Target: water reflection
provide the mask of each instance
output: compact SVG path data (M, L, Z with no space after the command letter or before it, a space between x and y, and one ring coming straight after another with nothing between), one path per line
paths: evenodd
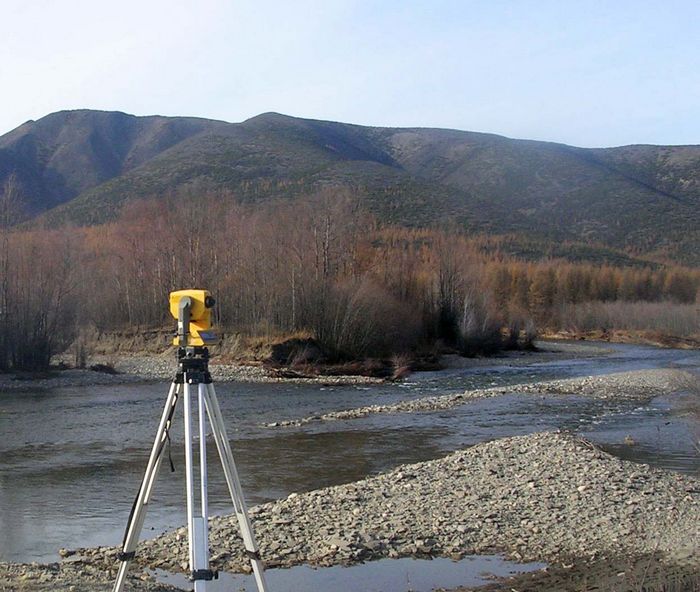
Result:
M544 568L546 564L536 563L518 564L507 561L498 556L469 556L457 561L439 558L430 560L400 559L385 559L348 567L333 567L316 569L306 566L300 566L287 569L271 569L266 571L266 578L271 589L280 592L297 592L311 590L352 590L358 592L431 592L437 588L453 588L459 586L477 586L485 583L494 577L503 577ZM208 589L214 592L233 590L244 592L257 590L253 576L221 573L219 579L208 583ZM157 569L154 573L159 581L185 588L192 586L184 576L170 574Z

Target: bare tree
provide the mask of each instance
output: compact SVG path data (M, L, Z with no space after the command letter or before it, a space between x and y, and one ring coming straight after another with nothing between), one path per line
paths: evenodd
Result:
M20 187L16 176L13 172L6 180L0 192L0 371L8 369L9 363L10 350L9 343L9 328L11 304L10 300L11 270L11 257L9 249L10 234L14 225L20 220L22 211Z

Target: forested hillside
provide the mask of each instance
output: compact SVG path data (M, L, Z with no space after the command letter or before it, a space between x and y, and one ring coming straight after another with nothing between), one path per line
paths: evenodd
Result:
M0 187L12 176L22 196L23 213L28 217L71 200L83 192L138 167L166 149L203 130L217 127L217 122L197 118L137 117L123 113L81 110L54 113L36 121L29 121L0 138Z
M536 256L547 255L547 246L565 242L591 245L590 260L607 260L605 249L636 257L695 265L700 263L700 146L633 146L604 149L581 149L560 144L512 139L489 134L437 129L381 128L295 118L269 113L235 124L188 118L136 117L115 113L80 111L57 113L27 124L0 138L0 182L14 174L27 216L46 211L40 220L51 228L63 223L94 224L116 219L123 203L138 199L197 193L219 193L232 203L267 202L277 199L298 199L327 187L351 190L380 222L415 228L426 228L448 224L478 234L511 235L514 248L542 245ZM579 247L571 256L576 259L582 252Z

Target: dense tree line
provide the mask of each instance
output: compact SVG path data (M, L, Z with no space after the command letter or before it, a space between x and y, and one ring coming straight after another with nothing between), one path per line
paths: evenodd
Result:
M561 304L576 304L593 301L604 302L618 301L635 302L657 302L664 301L687 304L695 302L700 284L700 275L697 271L680 268L621 268L549 261L535 264L525 264L517 262L489 266L489 284L496 303L502 309L528 311L542 326L554 321L553 313Z
M97 227L54 230L18 230L11 228L12 192L5 191L0 212L0 369L46 366L52 354L66 346L87 325L101 332L128 327L147 327L168 325L167 293L185 287L206 287L217 296L217 322L225 330L251 334L310 332L336 357L380 356L432 348L437 341L470 355L514 344L537 323L540 327L559 323L561 307L588 302L643 301L694 302L700 285L699 272L679 267L620 268L549 261L526 263L491 252L485 254L479 238L470 238L456 231L420 230L380 226L351 194L328 191L300 200L252 206L234 203L225 195L181 195L127 204L117 222Z

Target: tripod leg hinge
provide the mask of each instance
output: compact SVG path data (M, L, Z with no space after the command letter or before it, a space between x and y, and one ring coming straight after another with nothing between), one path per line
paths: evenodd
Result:
M245 550L245 553L248 558L254 560L261 560L260 554L258 550L252 550L254 551L249 550Z
M130 561L134 559L135 558L136 552L134 551L130 551L132 552L122 552L118 553L117 558L118 556L119 561Z
M193 570L190 575L190 581L194 581L201 580L210 581L214 579L218 579L218 571L215 571L207 569L201 569L197 570Z

